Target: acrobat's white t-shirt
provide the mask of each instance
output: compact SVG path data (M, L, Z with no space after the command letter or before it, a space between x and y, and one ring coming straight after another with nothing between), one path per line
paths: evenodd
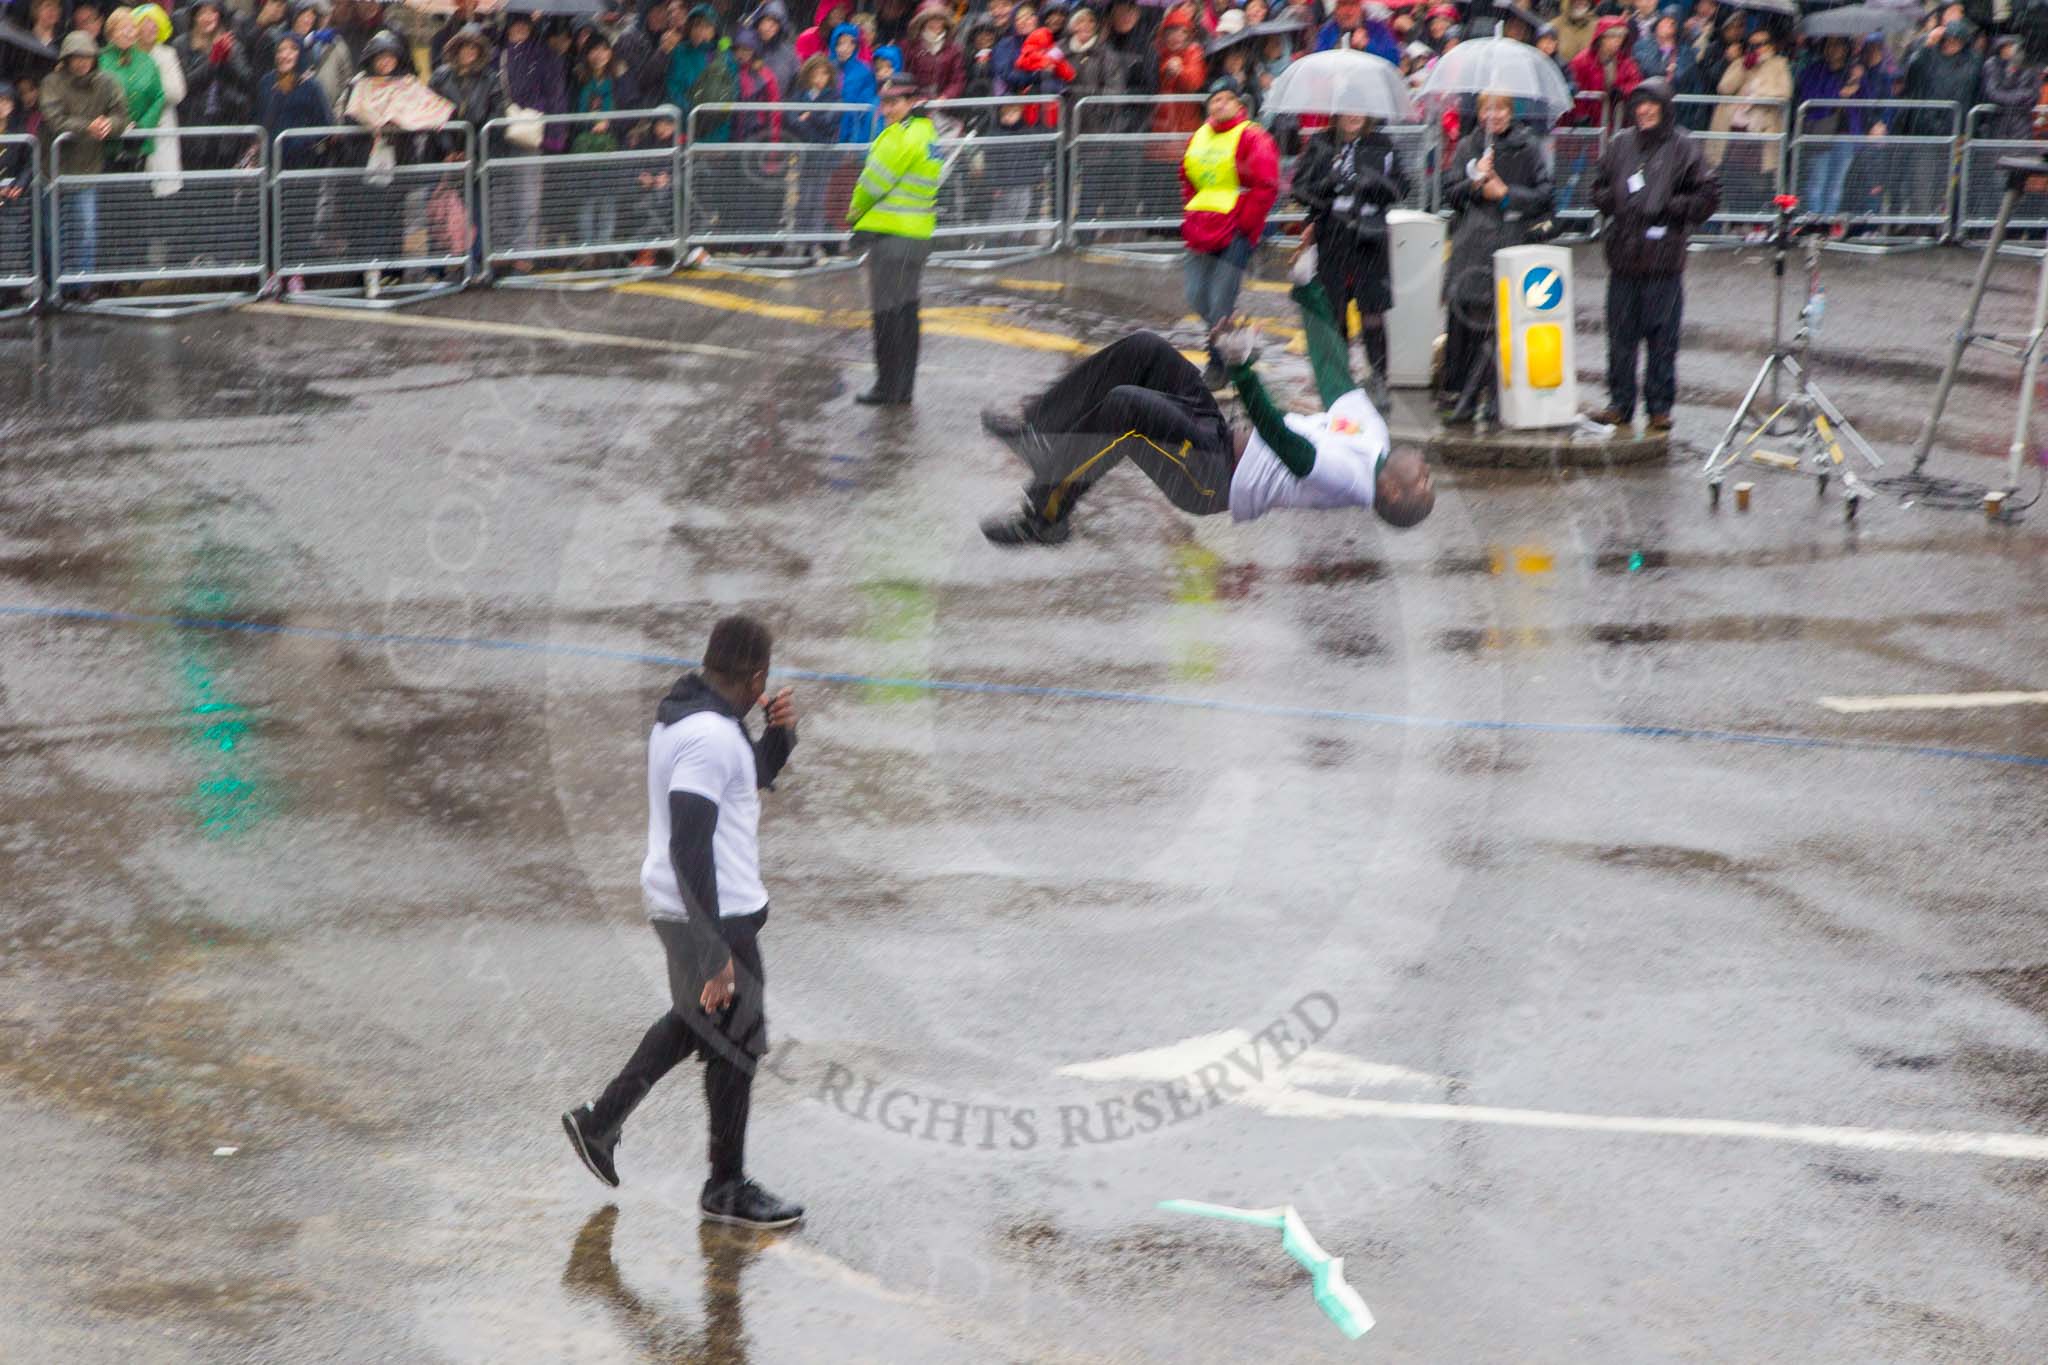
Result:
M1297 477L1257 433L1251 433L1232 478L1228 504L1234 522L1250 522L1276 507L1323 509L1352 506L1369 508L1373 505L1380 463L1391 447L1385 422L1362 390L1353 390L1339 398L1326 413L1285 415L1287 427L1310 441L1316 448L1315 463L1306 477Z
M650 918L682 920L688 916L669 851L671 828L668 796L673 791L692 793L713 801L719 813L712 841L720 917L750 914L769 904L759 867L758 832L760 809L754 754L739 724L729 717L707 709L685 716L670 725L655 725L649 739L648 789L649 803L648 845L640 876Z

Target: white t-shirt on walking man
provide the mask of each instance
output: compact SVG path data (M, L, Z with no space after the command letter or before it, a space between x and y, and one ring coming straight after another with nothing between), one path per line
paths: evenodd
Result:
M649 838L640 876L650 919L687 920L687 906L679 888L669 846L671 835L669 795L672 791L696 794L714 802L719 813L712 844L720 917L752 914L769 904L759 867L758 830L760 807L754 753L738 721L715 711L704 709L652 729L648 753Z

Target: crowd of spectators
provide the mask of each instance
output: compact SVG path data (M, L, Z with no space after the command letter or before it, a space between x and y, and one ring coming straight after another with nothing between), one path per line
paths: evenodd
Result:
M1680 122L1699 131L1780 132L1799 104L1819 100L1991 102L1999 111L1980 136L2035 137L2043 74L2014 38L1997 32L1988 0L1929 6L1912 30L1806 40L1792 16L1690 0L1563 0L1562 10L1489 0L1420 0L1398 7L1355 0L1186 0L1166 7L1129 0L819 0L809 15L791 16L785 0L663 0L571 18L477 11L473 0L437 14L362 0L207 0L106 9L98 0L13 0L0 9L28 39L0 46L0 131L40 135L46 160L67 171L154 171L157 194L176 193L178 174L252 158L251 138L118 138L119 132L255 124L269 135L334 124L376 127L381 154L400 164L460 153L448 134L378 120L393 107L378 85L414 81L447 104L447 118L477 126L512 115L591 114L675 105L682 119L548 124L524 154L589 153L673 141L861 144L872 135L879 82L904 72L932 98L994 100L971 117L981 133L1046 133L1086 96L1237 93L1255 119L1271 83L1302 53L1346 46L1386 57L1419 85L1442 55L1470 37L1500 31L1549 53L1580 98L1566 125L1623 124L1631 91L1651 76L1666 79L1679 95L1727 96L1738 102L1679 106ZM1857 148L1845 144L1808 159L1799 191L1822 213L1848 212L1877 187L1851 182ZM1949 130L1945 111L1816 110L1808 129L1871 138ZM1047 192L1015 180L1049 175L1046 162L1005 157L993 140L967 163L989 200ZM1204 116L1199 99L1130 110L1110 130L1192 133ZM834 184L800 183L790 221L799 232L831 232ZM26 193L26 156L0 148L0 203ZM578 207L579 227L603 235L619 222L620 205L592 202ZM279 158L285 170L335 158L338 149L308 141ZM1445 113L1444 146L1455 146L1470 104ZM1767 175L1780 154L1774 145L1746 155ZM751 103L846 107L745 112Z

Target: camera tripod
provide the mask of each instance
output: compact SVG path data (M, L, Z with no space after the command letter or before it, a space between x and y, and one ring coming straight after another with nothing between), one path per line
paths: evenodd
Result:
M1845 466L1844 441L1874 468L1882 468L1883 461L1813 379L1808 360L1812 337L1819 325L1822 300L1819 279L1820 241L1812 225L1795 222L1796 196L1783 195L1776 198L1778 213L1772 234L1774 289L1771 350L1702 470L1716 493L1726 471L1742 460L1791 473L1807 472L1817 476L1819 491L1824 494L1831 475L1841 472L1853 499L1868 491ZM1807 275L1807 303L1801 308L1799 329L1789 343L1783 337L1784 276L1793 241L1803 237ZM1758 399L1768 385L1770 408L1745 438L1737 437L1759 406ZM1766 436L1785 438L1796 454L1760 446ZM1792 386L1788 396L1779 398L1785 380Z

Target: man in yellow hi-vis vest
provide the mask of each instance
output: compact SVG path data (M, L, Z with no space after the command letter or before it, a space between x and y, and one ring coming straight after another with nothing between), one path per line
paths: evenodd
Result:
M1212 332L1234 312L1239 288L1277 196L1279 154L1271 136L1248 118L1233 77L1222 77L1212 85L1206 108L1207 119L1190 140L1183 155L1181 177L1184 208L1182 236L1189 253L1185 265L1186 304ZM1223 365L1212 355L1202 377L1211 390L1228 384Z
M919 289L935 226L936 200L943 167L933 148L936 127L914 103L919 87L908 78L892 78L881 92L880 110L886 126L873 143L846 215L858 247L867 254L877 381L855 401L870 405L908 405L912 400L920 338Z

